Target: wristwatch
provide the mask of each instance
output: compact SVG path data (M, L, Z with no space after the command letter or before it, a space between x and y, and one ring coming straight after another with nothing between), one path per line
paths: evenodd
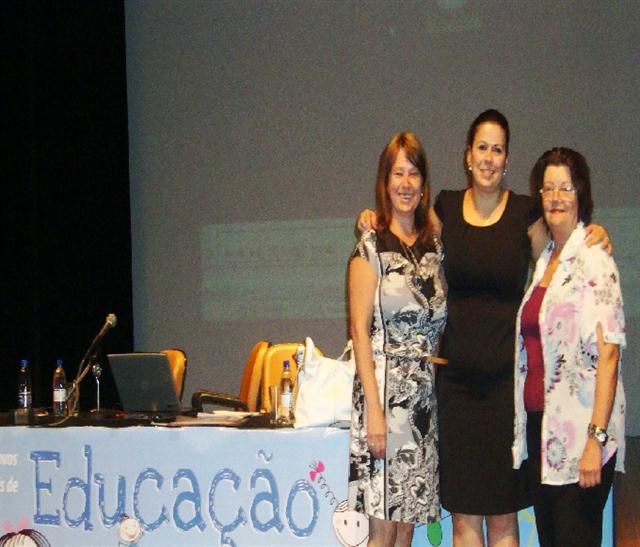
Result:
M588 433L589 437L593 438L599 442L602 446L606 443L608 439L608 435L605 429L599 427L594 424L590 423L588 427Z

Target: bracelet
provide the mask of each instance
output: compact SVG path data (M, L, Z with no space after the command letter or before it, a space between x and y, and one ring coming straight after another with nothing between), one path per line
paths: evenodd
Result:
M593 423L590 423L587 430L588 432L588 436L595 439L602 445L606 444L608 440L608 435L605 429L601 428Z
M447 365L448 363L448 359L431 355L429 356L422 357L422 360L426 362L431 363L435 365Z

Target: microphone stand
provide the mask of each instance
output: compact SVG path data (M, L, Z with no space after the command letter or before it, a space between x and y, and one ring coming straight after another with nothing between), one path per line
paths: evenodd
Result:
M100 363L99 354L97 350L93 354L92 358L89 362L91 370L96 382L96 407L90 411L92 418L105 418L113 416L113 411L109 409L105 409L101 408L100 397L100 380L102 372L102 367ZM90 369L88 365L86 369Z
M80 384L92 367L95 356L95 352L89 359L86 354L82 360L78 369L78 372L75 379L67 386L68 393L67 397L68 403L68 414L76 417L79 413Z
M108 331L116 325L117 319L114 314L108 314L105 324L100 331L92 341L89 347L82 358L75 378L67 388L67 407L69 416L77 416L79 412L80 383L92 368L94 363L97 359L97 355L100 343Z

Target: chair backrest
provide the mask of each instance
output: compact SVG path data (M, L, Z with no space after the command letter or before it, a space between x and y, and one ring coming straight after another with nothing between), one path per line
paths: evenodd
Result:
M188 360L186 354L183 350L174 348L162 349L161 352L167 355L169 362L174 383L178 397L181 402L184 389L185 380Z
M271 403L269 393L269 387L272 385L279 385L283 368L283 364L284 360L289 360L291 372L295 382L297 375L297 363L295 358L298 347L302 345L304 348L304 342L297 342L293 343L281 343L270 346L265 353L263 367L261 391L261 410L271 412ZM323 353L316 347L316 351L320 356Z
M270 344L267 340L261 340L254 345L247 359L244 370L240 388L239 398L246 403L250 412L254 412L258 410L258 401L260 394L260 385L262 377L264 358Z

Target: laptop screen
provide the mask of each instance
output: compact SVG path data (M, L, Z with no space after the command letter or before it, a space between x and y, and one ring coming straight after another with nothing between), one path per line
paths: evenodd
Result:
M109 354L108 358L119 396L123 409L128 414L139 413L150 415L177 413L181 410L181 406L172 376L168 359L164 353L154 353L136 352L121 354Z

